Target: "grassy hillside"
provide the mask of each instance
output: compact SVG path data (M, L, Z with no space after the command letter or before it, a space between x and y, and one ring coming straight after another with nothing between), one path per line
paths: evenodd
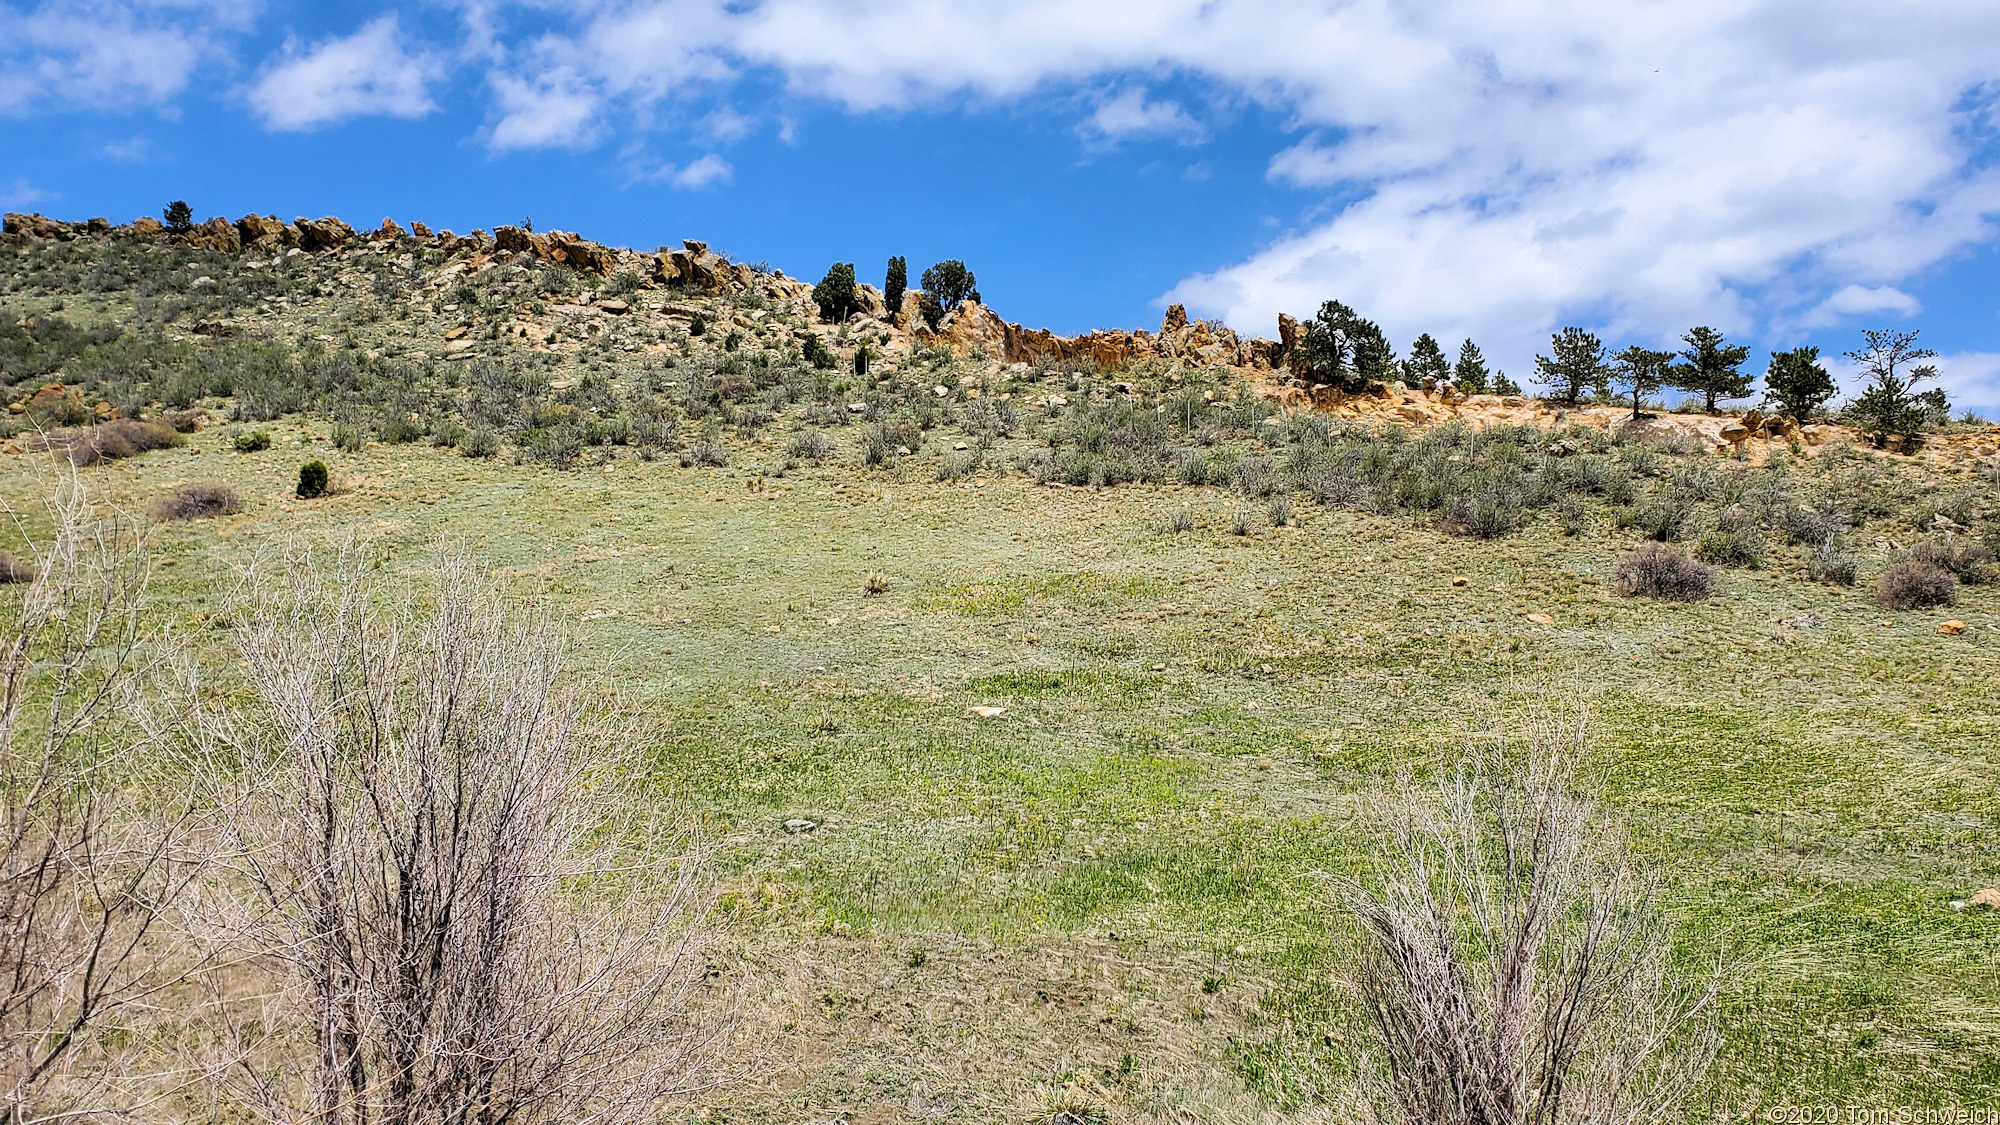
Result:
M1966 584L1954 606L1897 613L1870 600L1874 577L1908 545L1955 526L1971 542L2000 517L1990 477L1843 447L1757 465L1580 430L1559 453L1530 432L1396 434L1280 420L1222 371L1007 369L979 358L905 351L879 386L772 354L761 366L684 335L650 351L494 353L486 399L468 361L418 360L427 305L402 289L328 288L333 264L304 261L261 322L217 338L183 330L213 305L168 310L132 288L101 288L23 251L7 310L122 332L18 381L17 396L60 374L134 414L202 413L182 445L81 469L100 498L136 512L181 482L219 481L242 497L242 513L153 528L160 614L221 668L227 632L205 627L242 570L276 543L363 532L414 582L438 542L466 543L515 595L545 599L572 623L584 661L639 718L660 801L693 811L715 848L723 933L711 985L743 1003L733 1074L704 1103L707 1121L1038 1120L1063 1112L1113 1121L1339 1119L1367 1029L1330 977L1344 950L1322 874L1366 870L1375 831L1358 799L1406 765L1428 772L1524 703L1588 701L1613 803L1644 856L1666 872L1687 966L1730 958L1720 1062L1687 1118L1732 1120L1803 1105L1979 1107L2000 1101L2000 912L1951 905L1998 882L2000 586ZM1719 568L1715 597L1685 606L1616 595L1612 565L1650 533L1690 546L1719 534L1747 541L1758 564ZM0 496L29 517L4 545L19 550L58 460L31 450L0 462ZM257 363L312 374L310 399L258 406ZM1854 587L1814 581L1815 552L1834 540L1861 573ZM309 502L292 496L300 461L327 460L336 494ZM658 429L550 458L547 443L643 422ZM435 442L455 426L500 439L490 458ZM201 260L156 275L239 276L242 259ZM162 393L166 374L226 370L233 378ZM687 295L633 288L632 302L686 303ZM740 401L714 388L733 374L754 387ZM272 445L238 454L232 438L255 431ZM384 432L406 414L421 432Z

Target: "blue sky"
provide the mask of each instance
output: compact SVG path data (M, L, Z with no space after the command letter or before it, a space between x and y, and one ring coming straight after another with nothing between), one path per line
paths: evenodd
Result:
M1837 356L1867 327L1921 328L1957 401L2000 415L2000 50L2000 4L1735 2L1145 0L1095 5L1066 0L609 0L299 4L265 0L43 0L0 4L0 206L125 220L185 197L199 214L336 214L362 225L387 215L462 230L523 219L641 248L693 237L810 279L840 259L877 281L886 257L966 259L989 303L1008 318L1065 332L1155 324L1169 299L1267 336L1277 316L1338 297L1382 322L1398 346L1427 330L1451 347L1468 334L1518 379L1554 328L1582 323L1614 342L1663 346L1693 323L1715 324L1758 351L1810 342Z

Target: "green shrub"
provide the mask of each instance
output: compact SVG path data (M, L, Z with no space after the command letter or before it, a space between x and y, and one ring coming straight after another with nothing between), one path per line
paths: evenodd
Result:
M234 449L240 453L251 453L263 451L269 449L271 445L271 440L268 434L262 431L254 431L237 436L233 442Z
M802 345L803 358L813 368L819 370L830 370L836 366L836 359L816 334L808 334Z
M315 499L328 494L330 476L328 468L323 461L313 460L303 464L299 471L296 494L299 499Z
M1695 555L1702 562L1714 565L1755 568L1761 566L1764 558L1764 543L1761 535L1752 528L1720 529L1705 534L1696 546Z
M330 428L329 440L337 448L346 452L357 452L364 448L368 439L365 431L359 425L348 422L335 422Z
M1807 572L1813 580L1834 585L1853 586L1858 578L1860 559L1840 550L1834 538L1830 536L1807 555Z
M458 449L463 456L471 458L488 458L496 455L500 451L501 441L492 429L482 426L469 428L458 442Z
M834 263L813 290L812 295L822 320L834 323L844 322L857 308L855 269L851 263Z
M831 458L835 451L835 444L832 439L822 432L815 430L807 430L794 435L787 444L787 455L797 459L809 461L816 465L822 465Z

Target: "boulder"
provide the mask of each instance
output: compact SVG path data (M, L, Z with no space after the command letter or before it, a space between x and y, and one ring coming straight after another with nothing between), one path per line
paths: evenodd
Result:
M1738 446L1752 436L1752 430L1739 421L1732 421L1722 426L1719 436L1721 440L1733 447Z
M424 240L428 240L432 238L432 233L425 223L413 220L411 226L411 230L414 237Z
M288 228L274 217L249 214L236 221L236 228L241 245L247 247L269 247L283 244Z
M1159 331L1162 336L1168 336L1188 327L1190 322L1184 306L1178 303L1168 306Z
M405 230L391 218L385 217L376 231L372 232L369 237L373 241L399 241L407 237Z
M99 216L90 218L84 223L84 227L87 232L94 235L108 234L113 228L108 218Z
M1938 634L1944 636L1959 636L1965 634L1967 626L1963 621L1954 619L1940 623L1937 628Z
M70 236L72 229L70 224L50 219L37 213L6 213L0 227L8 235L25 238L52 239Z
M164 225L160 220L149 216L142 216L131 223L127 229L135 236L146 237L154 237L163 234L165 230Z
M607 277L616 264L615 251L600 244L583 239L573 233L557 231L549 233L543 251L551 260L581 271Z
M498 227L494 230L494 243L496 250L516 253L537 252L541 249L532 233L520 227L506 225Z
M319 252L340 249L355 237L353 229L337 217L328 216L318 220L298 217L293 224L298 232L299 246L309 252Z
M225 218L213 217L194 227L186 237L187 242L192 245L216 251L233 253L241 250L241 240L236 226Z

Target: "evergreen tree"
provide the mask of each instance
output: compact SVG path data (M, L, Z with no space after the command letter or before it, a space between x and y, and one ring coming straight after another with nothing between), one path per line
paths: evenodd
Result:
M193 230L193 224L191 208L185 201L177 200L169 204L163 211L164 225L169 232L176 234L185 234Z
M944 312L950 312L968 298L977 300L976 277L960 260L948 260L937 263L924 271L921 280L924 291L933 295Z
M1836 383L1818 360L1818 347L1802 346L1783 352L1773 352L1765 374L1766 398L1778 405L1780 412L1803 424L1809 415L1838 393Z
M889 317L893 320L900 315L907 286L907 269L905 259L899 255L888 259L884 290L885 303Z
M1520 385L1508 378L1504 371L1496 371L1492 378L1490 389L1492 393L1503 396L1514 395L1520 395L1524 392Z
M1568 327L1552 336L1553 358L1536 355L1537 382L1549 388L1560 402L1575 405L1586 391L1604 394L1610 372L1608 350L1595 335L1577 327Z
M1329 384L1349 392L1362 391L1370 381L1387 381L1395 376L1395 356L1380 328L1338 301L1326 301L1294 350L1292 363L1296 372L1314 382Z
M1919 393L1914 390L1917 383L1938 377L1935 365L1909 366L1935 357L1934 351L1914 346L1918 331L1896 332L1864 331L1865 348L1846 353L1861 369L1869 384L1848 410L1857 419L1863 432L1879 443L1890 435L1913 439L1941 417L1948 417L1949 403L1942 389Z
M1453 380L1460 390L1468 394L1484 393L1487 389L1489 373L1480 350L1469 338L1462 342L1457 362L1453 370Z
M1612 367L1612 380L1632 395L1632 419L1641 418L1644 397L1658 392L1670 377L1676 355L1669 351L1655 351L1634 345L1626 348L1614 357Z
M1678 389L1703 396L1706 412L1715 413L1719 400L1749 397L1751 393L1749 376L1740 370L1751 350L1746 346L1729 346L1721 333L1708 326L1698 326L1681 337L1688 346L1679 353L1684 362L1676 366L1668 384Z
M818 306L821 318L835 324L844 321L857 309L855 273L852 263L836 263L831 266L822 280L813 290L813 298Z
M1450 379L1452 370L1435 339L1426 332L1413 341L1410 354L1403 366L1406 381L1419 385L1426 379L1442 382Z

